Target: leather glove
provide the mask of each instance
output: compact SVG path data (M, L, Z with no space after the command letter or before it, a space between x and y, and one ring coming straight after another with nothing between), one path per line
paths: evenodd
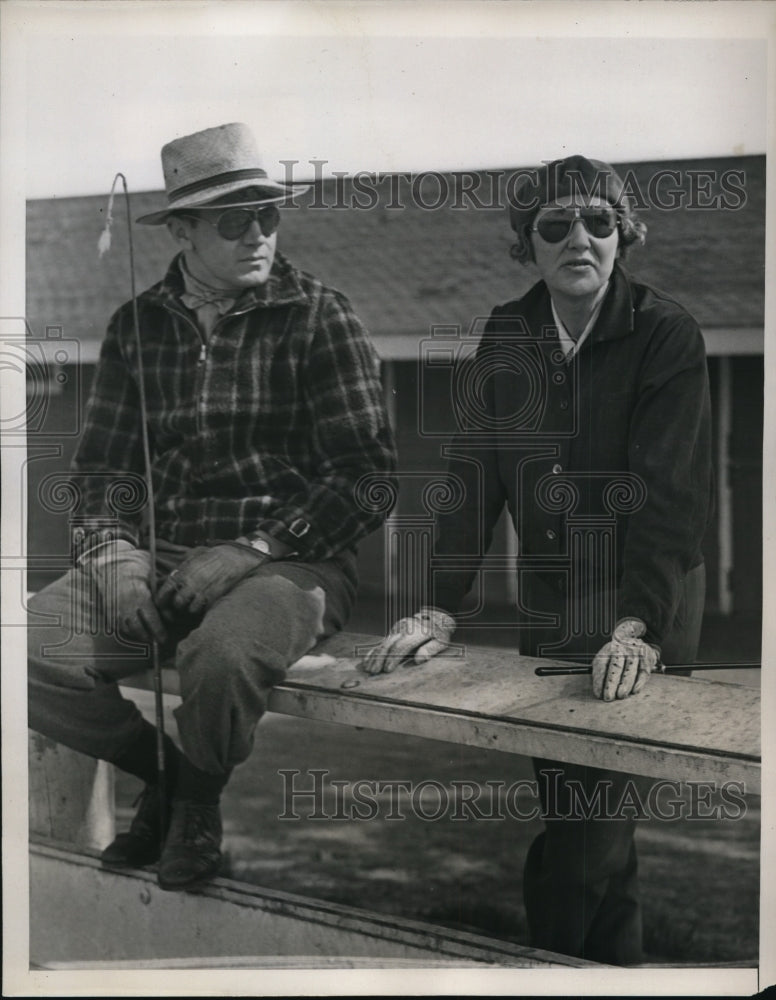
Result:
M431 607L422 607L415 615L400 620L395 623L388 634L362 661L361 668L368 673L392 672L402 660L411 658L415 664L422 664L448 647L456 627L455 619L444 611Z
M608 701L625 698L640 691L657 665L660 650L641 639L646 631L646 624L638 619L624 619L615 626L611 641L604 645L594 658L592 666L593 691L596 697Z
M152 570L150 552L136 548L126 540L117 540L99 548L93 556L84 559L82 564L90 573L96 585L106 619L121 634L136 641L147 642L153 639L162 644L166 637L165 629L153 600L151 592L151 578Z
M210 608L218 599L230 591L245 577L269 560L269 556L253 549L249 546L236 542L207 547L196 547L165 580L159 590L157 602L160 609L169 617L171 611L200 615Z

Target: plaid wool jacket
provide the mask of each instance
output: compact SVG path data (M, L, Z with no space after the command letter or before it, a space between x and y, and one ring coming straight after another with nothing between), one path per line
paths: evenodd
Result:
M164 279L137 297L154 491L157 538L192 547L262 532L284 542L306 561L328 560L380 525L391 506L366 501L376 482L383 480L392 496L395 453L381 388L378 358L346 297L293 266L278 253L267 284L244 292L206 340L193 314L179 300L184 288L179 256L174 259ZM79 498L73 537L75 556L107 536L144 544L145 497L137 352L131 301L115 312L108 327L87 408L85 426L72 466L72 484Z

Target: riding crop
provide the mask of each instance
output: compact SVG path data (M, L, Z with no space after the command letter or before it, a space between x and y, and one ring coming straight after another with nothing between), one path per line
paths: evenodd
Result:
M114 177L108 204L106 224L99 240L98 247L100 258L110 248L113 204L116 182L121 179L125 199L129 245L129 257L131 296L136 341L141 430L148 512L149 551L151 563L150 591L152 600L156 601L157 585L156 573L157 561L154 491L153 487L143 364L136 290L134 251L129 194L125 176L120 171ZM161 667L158 641L151 636L151 648L156 730L156 756L159 798L160 842L163 846L166 833L166 777L164 735L164 714Z

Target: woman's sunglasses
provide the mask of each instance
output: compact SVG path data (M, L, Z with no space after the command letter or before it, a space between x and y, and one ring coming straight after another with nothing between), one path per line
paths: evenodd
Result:
M581 221L590 235L597 238L606 238L616 231L617 223L617 213L613 208L603 207L588 207L572 206L565 208L553 209L540 217L531 229L536 232L548 243L559 243L567 237L576 221Z
M201 219L214 227L222 238L229 241L240 239L247 231L253 222L257 222L264 237L269 237L277 230L280 222L280 213L278 208L274 205L259 207L238 207L226 209L213 221L203 213L208 209L198 209L199 214L190 217Z

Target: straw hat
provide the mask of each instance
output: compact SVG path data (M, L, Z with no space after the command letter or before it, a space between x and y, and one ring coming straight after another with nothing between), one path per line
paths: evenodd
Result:
M258 189L259 198L249 201L242 200L239 204L259 204L283 201L292 195L308 189L310 185L299 185L271 180L262 166L255 139L249 127L242 123L230 123L201 131L174 140L162 147L161 155L168 205L166 209L142 216L135 221L142 224L157 225L164 223L172 212L183 209L201 207L218 200L222 205L224 197L246 188Z

